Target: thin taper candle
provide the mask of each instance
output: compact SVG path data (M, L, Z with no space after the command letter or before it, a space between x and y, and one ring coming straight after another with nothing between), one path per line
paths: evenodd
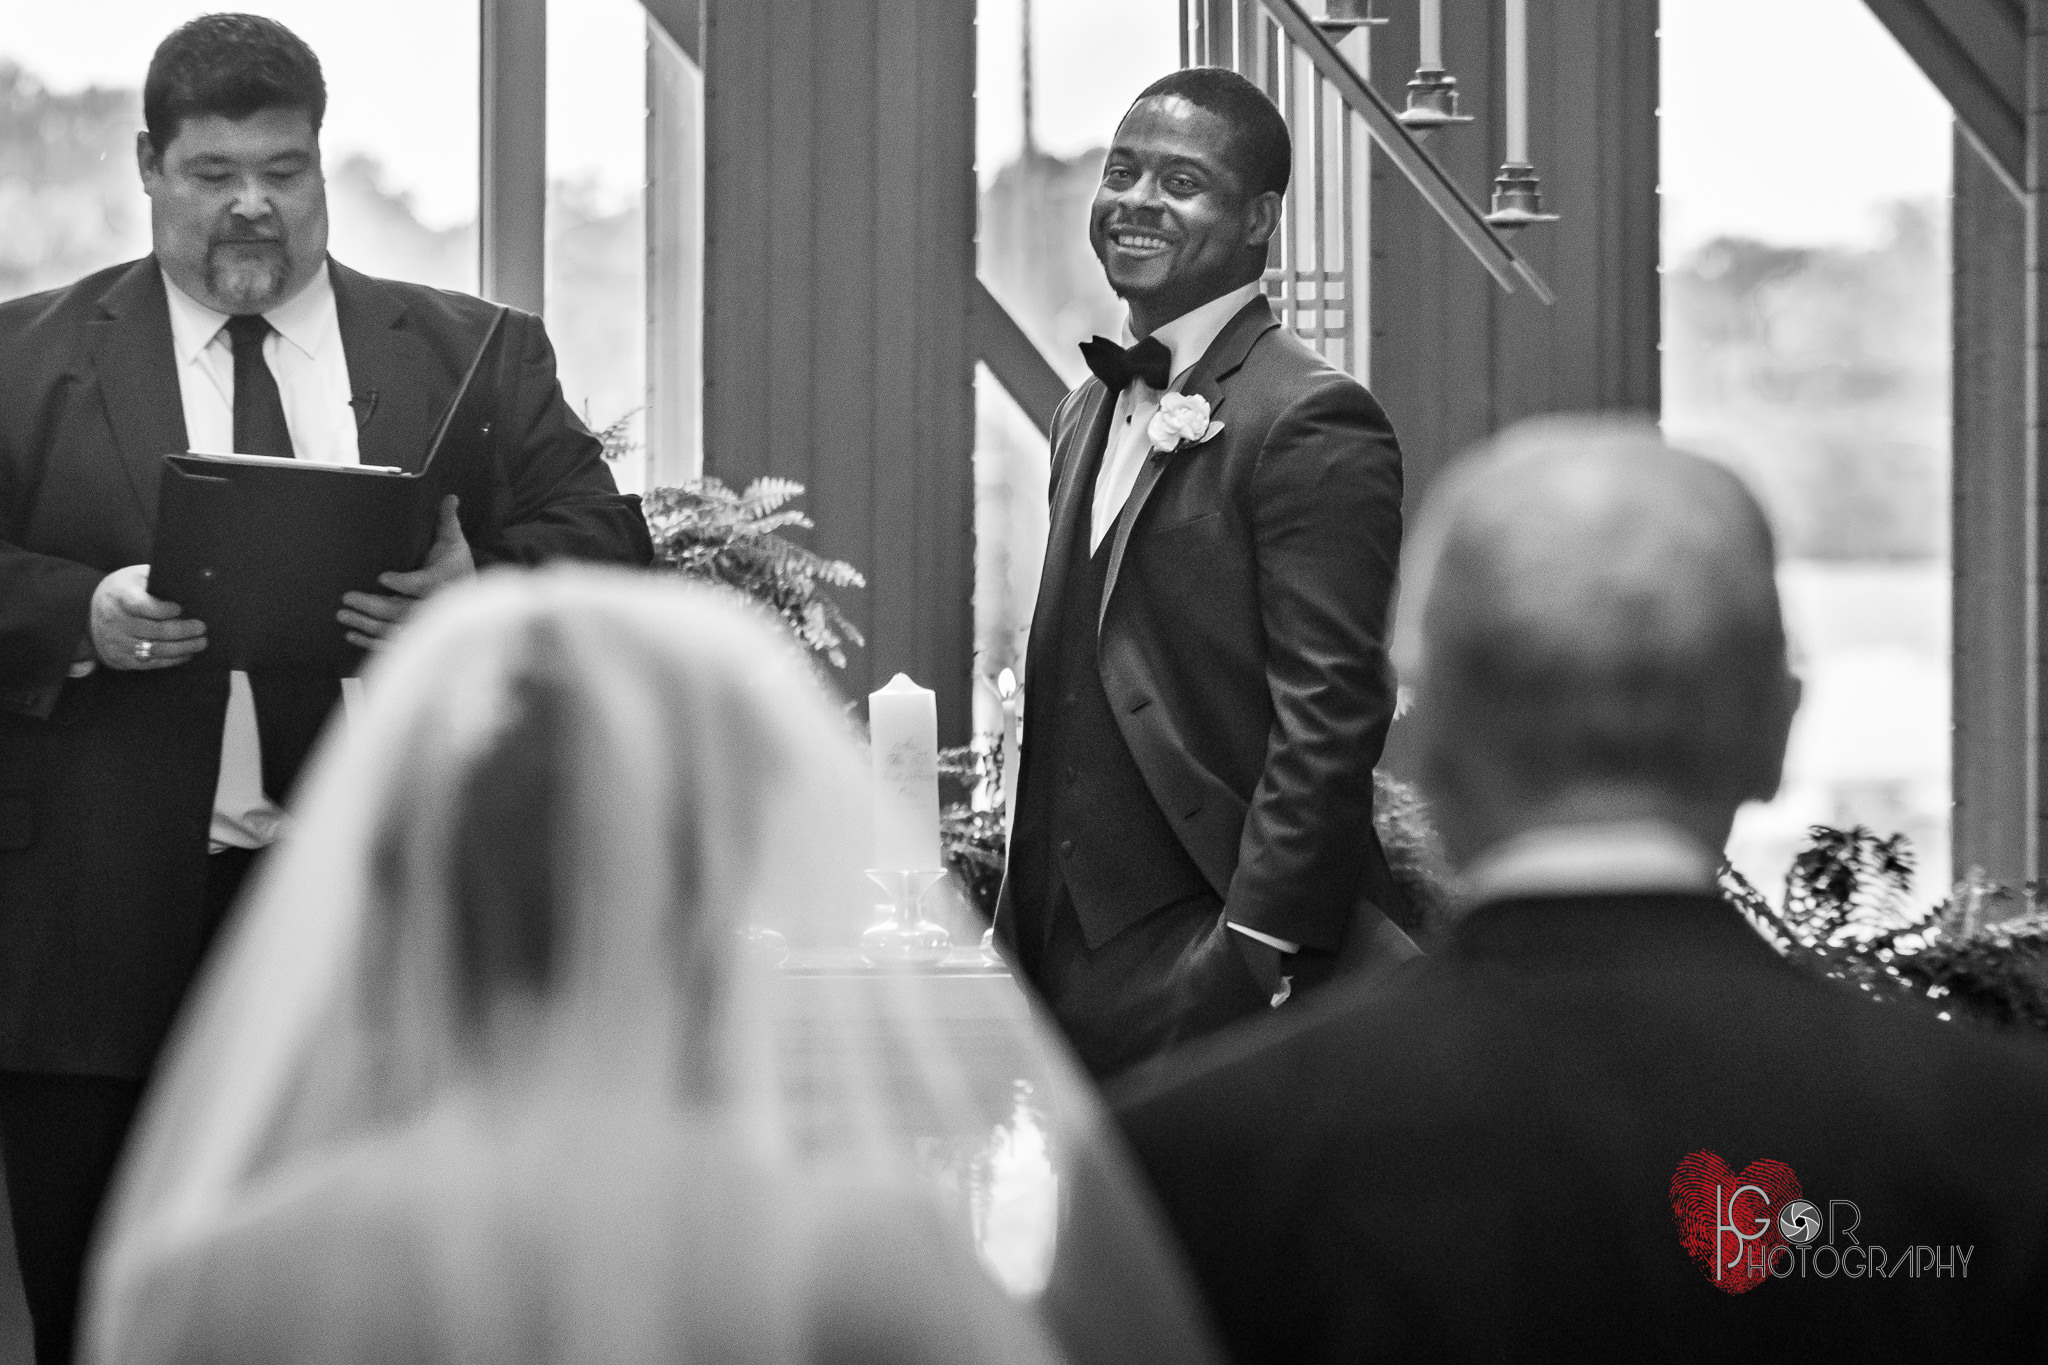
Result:
M1426 70L1443 70L1442 43L1442 9L1441 0L1420 0L1420 14L1419 67Z
M1505 78L1506 162L1513 164L1530 165L1528 138L1528 69L1527 0L1505 0Z

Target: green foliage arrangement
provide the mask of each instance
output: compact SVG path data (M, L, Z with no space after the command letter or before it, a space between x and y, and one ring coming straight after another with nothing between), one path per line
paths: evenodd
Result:
M982 735L971 745L941 750L938 760L943 792L949 783L961 798L941 805L941 843L943 860L984 918L993 919L1007 854L1006 809L1003 794L1003 756L999 735Z
M1451 908L1449 867L1425 799L1418 788L1382 772L1374 771L1374 825L1404 904L1382 908L1401 929L1425 946L1447 927Z
M866 586L864 576L850 564L821 556L781 534L788 529L811 529L810 518L789 505L806 491L800 482L764 476L737 493L717 478L706 476L681 485L656 487L643 496L643 509L653 539L655 568L734 588L776 612L805 646L841 669L846 665L845 647L864 645L864 638L826 589ZM616 459L633 449L629 412L598 433L608 459Z
M1882 839L1861 825L1845 830L1815 825L1789 876L1782 911L1731 867L1722 869L1723 893L1790 961L1876 1000L1923 1008L1940 1018L1997 1027L2024 1026L2048 1030L2048 920L2034 887L2025 888L2022 908L2011 890L1979 878L1967 879L1940 905L1916 910L1908 901L1915 869L1911 851L1903 835Z

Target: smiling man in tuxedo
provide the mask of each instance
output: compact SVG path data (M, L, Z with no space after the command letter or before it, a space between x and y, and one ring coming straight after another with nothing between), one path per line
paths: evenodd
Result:
M259 851L277 835L293 780L340 690L336 678L239 674L207 662L205 624L146 591L162 455L198 449L416 468L498 309L478 299L361 275L330 259L318 133L327 97L317 58L281 24L251 15L215 14L185 24L158 47L145 82L138 165L151 204L153 254L52 292L0 305L0 1146L40 1361L68 1361L79 1268L99 1198L160 1039L214 931ZM646 563L651 550L636 500L618 495L596 440L565 405L540 320L517 312L508 316L507 362L492 378L499 456L490 468L459 470L460 506L445 505L427 562L385 574L381 590L336 601L334 631L375 648L425 595L485 564L567 557Z
M1367 390L1284 330L1258 288L1292 164L1288 131L1277 109L1254 85L1226 70L1196 69L1170 74L1141 93L1118 129L1090 215L1090 241L1129 313L1125 346L1098 338L1083 348L1094 376L1066 398L1054 419L1050 536L1030 640L1018 802L997 932L1097 1076L1118 1072L1183 1039L1281 1003L1335 971L1341 953L1377 968L1414 951L1380 909L1396 894L1372 825L1372 774L1394 707L1384 636L1400 541L1401 464L1392 428Z

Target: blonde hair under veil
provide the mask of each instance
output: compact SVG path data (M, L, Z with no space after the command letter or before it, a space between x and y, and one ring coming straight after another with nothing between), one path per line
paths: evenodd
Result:
M724 593L612 570L490 574L429 604L367 676L364 702L322 743L289 836L257 878L180 1021L111 1197L91 1268L82 1359L99 1363L177 1359L217 1241L386 1150L415 1185L421 1273L412 1289L460 1359L694 1359L675 1340L752 1343L729 1359L801 1359L835 1290L804 1246L810 1205L862 1187L894 1189L972 1265L970 1248L1075 1360L1206 1360L1208 1335L1175 1256L1087 1087L1019 990L978 982L963 1031L957 977L853 968L792 974L746 946L741 932L772 929L799 950L850 948L876 899L861 875L870 831L863 754L804 658L780 631ZM1021 1143L1044 1226L990 1214L989 1163L1015 1165ZM789 1190L792 1202L748 1205L734 1189ZM1033 1338L1028 1313L992 1339Z

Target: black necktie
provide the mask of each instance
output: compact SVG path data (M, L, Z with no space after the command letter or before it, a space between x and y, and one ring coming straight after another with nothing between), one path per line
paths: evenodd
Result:
M231 317L225 325L233 346L235 387L233 411L233 443L235 453L290 457L295 456L278 386L262 353L263 343L273 329L262 315L240 315Z
M1114 393L1120 393L1134 379L1141 380L1155 390L1165 391L1170 379L1172 358L1169 349L1155 337L1147 337L1137 342L1128 350L1101 336L1096 336L1079 347L1091 371Z
M251 672L264 790L274 802L284 803L325 720L339 697L339 683L331 677ZM237 315L226 323L234 354L233 446L237 453L291 457L295 456L277 383L263 355L263 343L273 329L261 315Z

